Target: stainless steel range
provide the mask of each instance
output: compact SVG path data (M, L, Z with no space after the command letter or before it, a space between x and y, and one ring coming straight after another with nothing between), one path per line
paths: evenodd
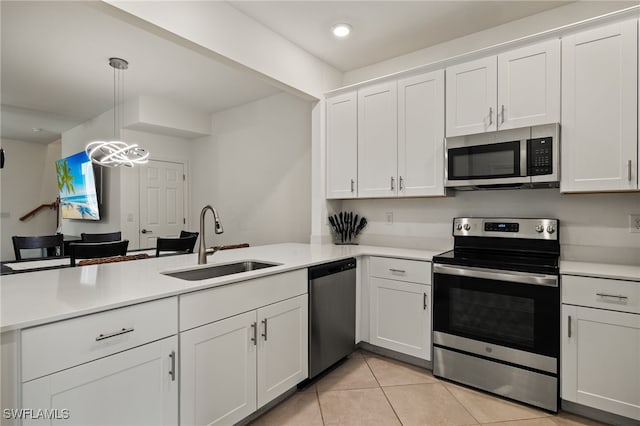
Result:
M558 219L476 218L455 218L453 222L454 249L433 258L434 314L434 375L481 389L555 412L558 408L560 327L559 254Z

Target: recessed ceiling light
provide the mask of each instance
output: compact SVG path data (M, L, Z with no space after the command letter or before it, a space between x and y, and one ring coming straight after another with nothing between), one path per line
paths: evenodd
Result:
M342 24L337 24L333 26L332 31L335 37L340 38L344 38L348 37L351 31L351 27L350 25L345 23L340 23Z

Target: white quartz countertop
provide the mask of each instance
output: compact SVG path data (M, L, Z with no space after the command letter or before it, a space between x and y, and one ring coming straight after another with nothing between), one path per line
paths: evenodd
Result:
M197 265L197 254L181 255L96 265L5 275L0 278L0 332L20 329L120 307L259 277L307 267L349 257L371 255L429 261L441 251L403 249L372 246L347 246L288 243L220 251L209 257L207 265ZM235 262L243 260L257 260L281 264L273 267L199 281L188 281L164 275L162 273Z
M624 280L638 281L640 284L640 265L623 265L587 262L573 261L560 261L560 272L564 275L572 275L594 277Z

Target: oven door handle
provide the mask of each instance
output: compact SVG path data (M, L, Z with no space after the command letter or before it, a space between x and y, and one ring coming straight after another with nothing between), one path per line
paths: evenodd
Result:
M496 280L552 287L558 287L558 276L514 271L499 270L486 268L468 267L455 266L440 264L433 264L433 272L442 274Z

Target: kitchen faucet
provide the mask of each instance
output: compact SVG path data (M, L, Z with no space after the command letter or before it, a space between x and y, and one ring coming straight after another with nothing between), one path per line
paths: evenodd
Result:
M214 223L214 227L215 234L222 234L224 231L219 217L215 209L210 205L206 205L202 210L200 216L200 239L198 255L198 264L206 264L207 262L206 257L207 253L205 241L205 224L204 220L207 209L208 210L212 211L213 215Z

